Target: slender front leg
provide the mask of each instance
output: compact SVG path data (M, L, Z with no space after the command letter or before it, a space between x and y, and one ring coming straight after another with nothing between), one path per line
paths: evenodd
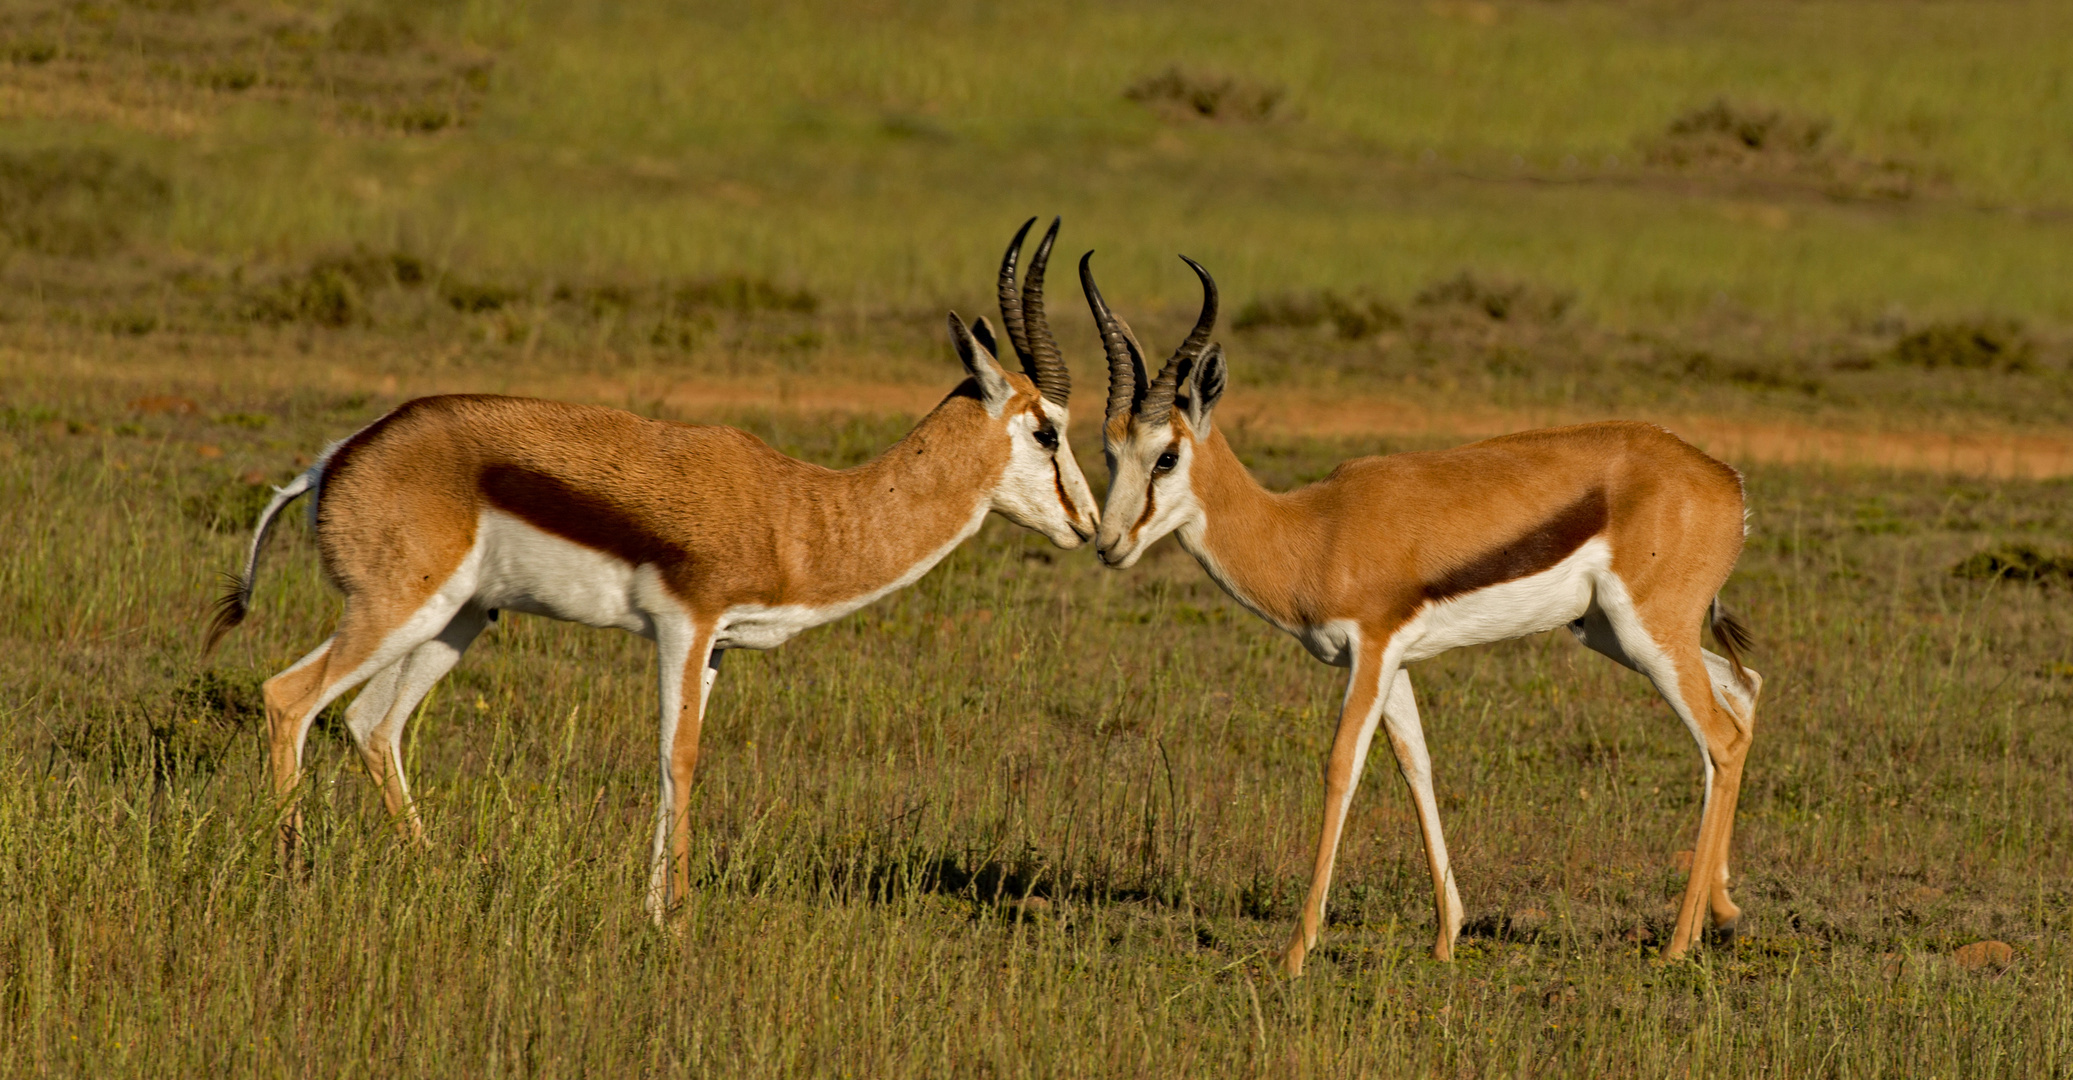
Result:
M715 626L686 624L680 631L659 633L661 720L661 788L647 902L650 915L659 925L672 904L689 893L689 792L695 766L704 710L724 651L712 648Z
M1463 911L1451 869L1432 784L1430 761L1408 672L1397 671L1384 706L1384 725L1402 774L1415 802L1433 884L1436 923L1435 958L1444 961L1451 960L1453 947L1463 921Z
M1385 663L1386 641L1375 641L1363 632L1358 643L1327 772L1322 824L1312 882L1293 938L1284 955L1284 967L1290 977L1300 977L1307 952L1315 946L1323 920L1327 895L1345 818L1382 710L1381 686L1395 678L1394 663Z

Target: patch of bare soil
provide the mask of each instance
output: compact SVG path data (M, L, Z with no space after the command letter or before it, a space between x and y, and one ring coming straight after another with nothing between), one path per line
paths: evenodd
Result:
M1821 428L1801 423L1687 415L1570 415L1520 410L1434 410L1380 396L1328 399L1254 393L1226 422L1251 430L1316 437L1482 438L1539 427L1604 419L1636 419L1659 423L1713 455L1731 463L1822 464L1883 468L1899 471L1999 478L2048 478L2073 475L2073 437L2049 434L1979 434L1922 430L1857 430Z

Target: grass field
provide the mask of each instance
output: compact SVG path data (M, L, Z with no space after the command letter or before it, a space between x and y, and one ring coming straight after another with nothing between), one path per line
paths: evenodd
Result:
M456 389L538 393L741 427L830 466L865 461L907 428L899 409L801 410L794 396L951 385L942 311L988 312L991 259L1026 214L1063 213L1069 254L1098 246L1105 290L1149 338L1170 342L1194 303L1176 249L1207 261L1225 287L1233 419L1248 401L1324 399L1448 415L1699 417L1830 430L2063 437L2073 416L2073 150L2061 4L1920 2L923 5L28 3L0 11L0 685L5 685L0 831L0 1075L828 1075L2067 1076L2073 1056L2073 482L1747 462L1752 537L1725 599L1755 628L1766 683L1732 862L1748 935L1671 964L1659 959L1698 819L1699 769L1689 737L1643 681L1556 634L1435 658L1416 677L1469 923L1457 963L1435 964L1416 820L1385 756L1354 803L1325 941L1298 982L1272 973L1304 885L1342 677L1226 600L1171 543L1125 574L995 523L912 589L773 652L730 657L712 707L694 805L697 889L665 931L640 911L654 786L653 657L636 638L508 617L421 709L405 753L436 849L399 848L334 716L312 736L308 873L281 872L262 775L258 683L324 637L335 614L298 513L275 535L252 620L206 668L196 661L207 606L267 494L312 454L411 394ZM1425 444L1301 436L1301 415L1233 432L1240 453L1275 487L1317 479L1342 457ZM1078 447L1098 488L1093 339L1065 274L1052 311L1080 379ZM710 387L765 405L684 410ZM1991 938L2013 951L1981 965L1961 948Z
M336 723L313 738L313 845L306 881L278 875L260 772L256 683L325 634L333 611L297 522L276 539L254 619L209 672L195 669L196 628L215 573L233 562L255 490L239 478L366 420L381 403L300 395L180 418L64 401L10 408L4 456L6 683L15 689L5 749L18 780L0 798L5 1068L36 1072L682 1072L774 1074L1341 1073L2055 1076L2069 1063L2073 710L2064 586L1959 579L1950 567L1983 548L2062 545L2073 508L2065 482L1987 484L1807 470L1754 472L1755 534L1728 597L1759 631L1768 686L1737 839L1737 885L1754 934L1680 964L1655 961L1696 822L1697 768L1689 738L1641 680L1556 635L1440 657L1418 673L1471 926L1461 961L1427 960L1429 905L1409 803L1383 758L1357 804L1322 960L1293 985L1269 974L1299 895L1340 678L1228 602L1173 550L1124 575L997 525L910 591L773 653L731 657L718 691L695 808L699 889L668 934L639 912L654 764L649 650L633 638L515 617L492 632L422 711L408 744L436 853L398 849ZM742 417L777 445L835 465L857 460L898 433L900 423ZM1246 453L1280 484L1316 474L1355 445L1250 445ZM2006 969L1962 970L1952 949L1993 937L2017 949Z

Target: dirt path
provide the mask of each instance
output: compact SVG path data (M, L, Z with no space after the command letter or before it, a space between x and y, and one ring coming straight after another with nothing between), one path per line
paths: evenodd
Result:
M2073 475L2073 434L1985 434L1922 430L1855 430L1822 428L1799 423L1758 421L1696 415L1636 415L1623 417L1659 422L1710 453L1734 463L1826 463L1952 475L2000 478L2049 478ZM1244 398L1228 404L1222 418L1232 431L1321 437L1478 438L1541 426L1613 418L1613 414L1562 413L1552 410L1435 410L1382 396L1329 399L1319 396L1248 389ZM941 388L881 384L789 387L785 385L680 383L668 387L659 398L686 414L744 408L769 408L815 412L925 412L941 398ZM1093 438L1092 423L1082 417L1083 437Z
M2073 476L2073 429L2022 433L1848 427L1689 414L1591 412L1559 409L1434 408L1384 394L1340 395L1246 387L1220 410L1219 419L1240 443L1247 433L1335 438L1364 436L1444 442L1588 420L1620 418L1656 421L1729 463L1825 463L1957 476L2040 479ZM924 414L940 400L950 384L878 383L831 384L821 379L772 377L694 381L528 372L487 387L479 373L432 373L412 378L373 375L357 363L333 365L320 380L334 389L376 393L389 398L487 390L619 405L661 403L685 418L763 409L813 414L831 412ZM116 376L107 393L126 399L190 382L196 372L160 358L138 358L116 367L103 358L69 357L54 369L49 357L0 348L0 374L34 374L40 379L63 373L92 381ZM1100 387L1082 391L1074 437L1092 449ZM266 375L267 366L254 360L259 383L283 389L289 376ZM307 370L294 373L292 385L306 387L312 381Z

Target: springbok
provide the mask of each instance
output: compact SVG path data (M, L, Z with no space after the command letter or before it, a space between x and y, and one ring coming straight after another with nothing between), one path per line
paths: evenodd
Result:
M1716 598L1737 560L1745 530L1740 474L1658 427L1637 423L1598 423L1514 434L1452 449L1347 460L1320 482L1286 493L1267 492L1238 460L1211 418L1227 382L1222 347L1208 343L1217 315L1217 290L1207 270L1188 259L1206 294L1196 326L1153 379L1129 326L1110 312L1092 278L1089 252L1080 275L1111 367L1103 446L1112 475L1096 545L1104 564L1125 569L1169 531L1241 605L1300 640L1317 659L1351 669L1327 772L1323 819L1310 888L1283 966L1294 977L1318 938L1341 830L1378 722L1383 724L1418 813L1433 884L1437 959L1450 959L1463 917L1433 793L1430 763L1406 665L1461 646L1507 640L1566 625L1584 645L1646 675L1699 742L1706 786L1698 840L1669 955L1682 955L1699 934L1706 901L1719 929L1730 934L1740 913L1727 894L1729 836L1761 678L1738 658L1749 639ZM1701 649L1701 624L1710 626L1726 658Z
M660 792L646 905L658 921L688 887L688 798L704 710L726 649L771 649L807 629L836 619L919 579L996 512L1070 550L1094 536L1099 510L1066 441L1070 380L1045 317L1041 279L1059 225L1054 219L1018 289L1015 264L1033 219L1018 232L999 269L1003 321L1027 375L1005 371L984 318L971 331L954 312L947 323L967 377L898 443L870 463L839 472L789 458L739 429L653 421L612 409L500 396L438 396L409 401L326 451L321 460L277 493L259 518L241 573L219 605L205 651L247 616L259 554L276 514L306 492L323 569L345 598L334 635L264 685L275 793L285 804L280 847L292 856L300 824L295 799L307 730L324 706L365 683L346 715L347 726L400 831L423 843L398 752L401 732L418 704L500 611L516 611L641 634L658 646L660 696Z

